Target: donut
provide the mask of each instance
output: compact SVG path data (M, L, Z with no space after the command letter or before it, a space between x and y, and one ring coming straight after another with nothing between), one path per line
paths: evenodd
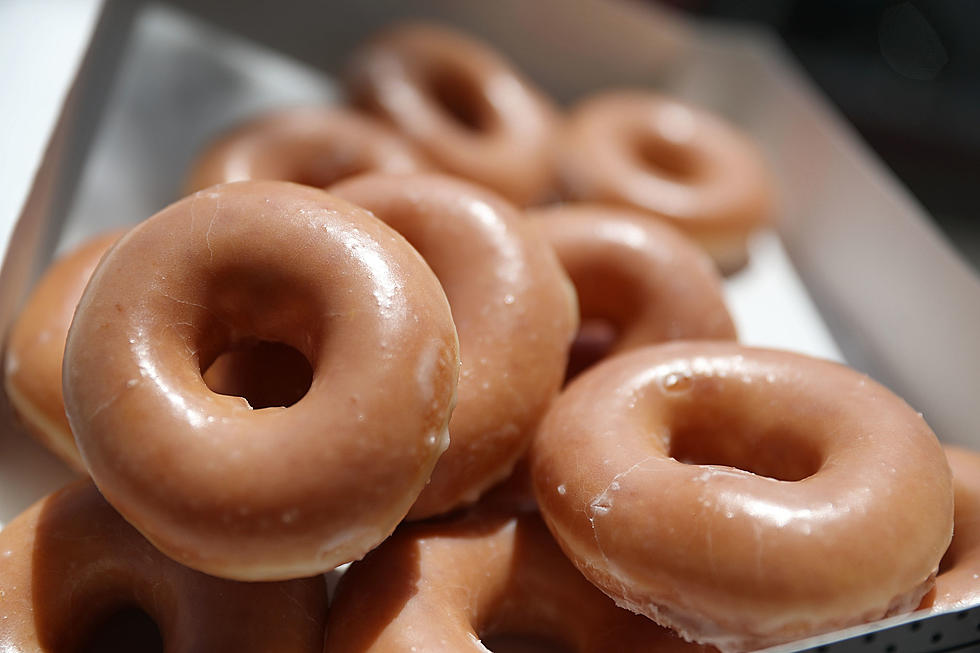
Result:
M131 230L101 261L80 302L67 339L64 363L64 395L70 424L92 477L108 501L164 554L199 571L236 580L279 580L313 575L360 557L390 533L412 505L448 442L447 426L459 369L457 339L445 293L423 260L402 237L362 209L314 188L278 181L249 181L216 186L178 201ZM310 389L291 406L253 409L245 399L214 393L201 375L221 353L254 340L285 344L305 356L313 371Z
M711 261L704 252L668 224L650 220L633 210L593 204L564 204L526 212L553 248L576 289L582 326L571 352L567 377L572 377L604 356L651 344L678 339L736 339L735 328L724 301L720 279Z
M7 651L67 651L116 650L321 652L326 618L326 589L323 577L272 583L243 583L215 578L183 567L160 553L108 505L89 479L72 484L41 500L8 524L0 534L0 649ZM106 646L115 640L119 648Z
M945 451L952 470L954 491L954 533L952 541L940 563L934 590L928 593L919 607L941 612L964 609L980 604L980 454L958 447L946 446Z
M7 345L5 364L5 390L15 413L30 433L46 447L76 471L84 472L85 468L77 449L65 412L62 390L62 361L67 333L76 307L91 274L104 254L124 232L114 231L94 237L61 257L50 266L34 289L12 327Z
M706 249L723 272L733 272L747 261L746 242L749 233L767 222L772 210L773 192L765 164L754 146L731 125L702 109L646 91L610 91L587 98L571 110L556 140L556 166L560 193L569 199L619 204L643 210L671 222Z
M348 71L348 89L353 103L385 119L427 154L443 170L489 187L520 206L544 199L553 192L554 178L551 156L557 114L549 100L486 44L442 26L414 23L400 25L382 32L355 53Z
M540 511L554 536L576 567L621 606L645 615L690 640L712 644L725 651L752 650L914 609L933 584L937 566L951 538L953 506L950 472L940 445L922 418L903 401L867 377L841 365L792 353L750 348L723 342L676 342L639 349L605 361L576 378L550 408L530 449L532 476Z
M253 179L283 180L323 188L343 178L372 170L396 173L415 172L429 167L424 158L405 140L386 126L368 116L338 107L300 107L276 110L249 120L221 136L207 147L193 163L186 185L188 193L220 183Z
M468 651L485 653L489 650L576 651L583 653L615 651L646 652L687 652L712 650L686 642L650 621L619 608L591 584L565 558L536 514L516 516L485 514L478 517L470 515L445 523L414 524L403 528L363 560L352 565L340 581L331 609L325 650L335 653L392 653L408 651Z
M507 476L520 455L526 450L538 422L560 386L576 321L572 289L551 249L512 206L497 195L462 180L436 175L403 176L372 174L353 178L330 188L331 193L366 208L404 236L421 253L443 285L449 299L460 340L461 369L457 403L449 425L450 444L409 514L409 519L427 518L476 501L484 491Z

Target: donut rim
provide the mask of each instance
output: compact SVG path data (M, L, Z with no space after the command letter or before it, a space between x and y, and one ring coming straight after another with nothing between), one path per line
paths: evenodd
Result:
M14 650L68 651L78 649L86 637L91 637L105 618L131 607L144 612L155 624L165 645L209 650L225 645L247 643L256 650L268 650L288 637L292 645L321 643L326 621L327 605L326 583L322 576L274 583L243 583L211 577L180 565L156 550L104 500L90 479L79 479L39 500L6 525L0 536L0 591L5 596L0 623L0 642ZM244 625L235 618L249 620Z
M710 258L691 240L669 224L627 207L581 202L529 210L525 213L551 245L576 288L581 322L593 319L606 320L615 327L616 335L610 355L638 347L676 339L735 340L737 331L725 303L720 279ZM582 283L589 283L588 292L583 292ZM608 294L601 288L611 288Z
M425 23L406 23L379 33L355 54L347 70L347 80L354 103L384 118L419 147L441 168L491 187L519 205L530 204L550 192L553 182L550 150L556 123L556 111L548 100L496 52L482 42L442 26ZM478 125L466 126L442 102L436 89L442 84L466 96L467 112L479 112Z
M335 184L328 191L365 207L405 236L429 263L447 291L460 336L462 364L456 407L449 424L450 444L406 518L412 520L428 518L476 502L488 489L508 476L519 457L523 455L548 404L558 391L567 359L567 350L577 323L573 290L557 258L545 240L512 205L494 193L464 180L433 173L398 175L370 173Z
M578 377L552 406L532 446L531 461L535 492L544 519L567 555L586 576L623 607L643 614L691 639L731 650L763 647L913 609L933 583L936 567L953 530L949 469L937 440L919 415L881 385L841 365L794 354L718 342L677 342L640 349L609 359ZM876 455L863 460L831 445L802 466L816 466L799 481L780 481L719 464L686 464L669 457L671 422L679 404L699 394L717 398L726 384L744 389L735 405L746 409L754 395L784 405L793 400L796 424L770 412L752 428L794 428L809 420L833 422L831 416L862 425L851 437L851 446L866 447ZM884 488L902 496L906 503L882 508L869 501L867 459L882 470ZM805 494L811 487L846 480L822 514ZM819 527L822 546L846 530L845 544L806 559L801 551ZM777 542L744 523L753 512L793 536ZM882 540L902 542L903 547L861 547L868 531L884 525ZM902 471L930 479L917 493L903 490ZM793 499L785 507L773 503L757 490L771 486ZM714 494L682 502L682 488L705 488L715 484ZM732 565L719 567L711 542L723 543ZM847 514L866 509L874 512L875 520L847 524ZM607 421L594 425L584 406L601 406ZM854 416L854 405L870 405L872 415ZM790 384L782 397L769 395L786 381ZM730 407L712 416L732 419ZM758 541L767 544L764 565ZM809 513L824 518L808 522Z
M386 125L369 116L338 106L296 106L263 113L242 122L214 140L195 158L185 184L185 191L189 194L215 184L252 179L270 179L306 184L322 176L323 168L337 168L344 172L325 183L314 186L324 187L350 176L371 170L394 173L408 173L427 169L429 165L423 156L408 142Z
M444 650L482 652L488 650L479 639L505 635L544 638L584 653L598 653L611 650L686 653L705 652L707 648L686 642L671 631L621 609L579 574L563 555L537 513L517 514L480 507L447 521L409 524L349 569L340 581L328 618L327 649L333 651Z
M407 512L448 442L447 426L459 368L457 339L446 296L426 264L402 237L362 209L314 188L278 181L246 181L212 187L177 202L128 232L101 262L79 304L66 345L64 384L67 411L80 451L100 491L150 541L169 556L197 570L235 580L280 580L317 574L360 557L388 535ZM241 337L283 342L307 356L315 371L307 394L288 408L251 409L244 399L212 393L201 374L220 353ZM365 356L359 365L344 364L345 356ZM263 291L260 301L243 293ZM348 275L361 286L345 285Z

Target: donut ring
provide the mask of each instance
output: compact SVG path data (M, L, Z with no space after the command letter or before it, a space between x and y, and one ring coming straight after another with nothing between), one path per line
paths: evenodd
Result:
M952 470L954 490L954 533L952 541L940 564L934 590L927 595L919 607L941 612L965 609L980 604L980 453L946 445L945 452Z
M424 261L401 237L365 211L313 188L283 182L251 181L213 187L175 203L129 232L104 258L85 291L69 333L64 362L64 390L69 420L90 474L110 503L165 554L199 571L238 580L272 580L313 575L360 557L388 535L405 515L448 442L447 425L459 368L456 337L446 296ZM304 354L315 372L309 391L291 407L252 410L244 399L211 393L200 375L220 353L247 339L281 342Z
M349 70L348 85L353 102L390 122L444 170L492 188L516 204L525 205L543 199L553 188L553 172L550 154L557 113L548 100L490 47L472 38L441 26L422 24L404 24L383 32L355 54Z
M280 110L265 114L244 123L218 138L201 153L193 164L186 186L187 194L216 184L251 179L283 180L323 188L346 177L369 171L404 173L426 170L429 166L410 144L383 124L369 117L336 107L306 107Z
M270 651L321 652L326 618L326 588L323 577L274 583L242 583L219 579L185 568L161 554L106 503L90 480L76 482L38 502L6 526L0 534L0 647L4 651L87 651L86 641L94 639L109 617L138 608L155 622L167 651Z
M582 325L593 325L592 331L581 330L570 357L568 374L570 378L602 357L646 345L677 339L736 339L735 327L725 305L720 279L710 259L696 246L669 225L648 219L631 210L599 205L567 204L527 212L553 248L576 289ZM606 342L595 320L612 325L612 342Z
M465 518L448 523L418 524L403 528L363 560L352 565L341 580L331 608L325 649L334 653L400 653L406 651L468 651L485 653L503 640L526 646L520 650L550 651L560 641L559 650L572 650L584 653L612 651L651 652L712 650L686 642L650 621L621 609L587 581L565 558L536 514L517 517L491 516Z
M603 202L635 207L666 219L705 248L723 272L731 272L745 264L747 234L767 222L773 202L771 184L763 161L755 147L731 126L707 111L649 92L618 91L592 96L572 109L556 143L559 184L564 195L570 199Z
M550 248L513 207L492 193L464 181L437 175L398 176L374 174L352 179L330 188L331 193L366 208L404 236L422 255L445 287L459 335L462 364L457 404L450 422L450 444L409 514L410 519L429 517L475 501L484 491L507 476L519 456L528 448L535 427L559 389L576 323L570 286Z
M11 329L5 361L5 389L12 407L25 426L42 444L76 471L85 472L85 467L77 448L65 412L61 378L65 342L75 309L91 274L106 251L120 238L124 231L114 231L93 238L55 261L41 278Z
M623 607L644 614L691 640L713 644L724 650L752 650L913 609L929 589L952 530L952 491L949 468L935 437L918 414L881 385L843 366L791 353L748 348L731 343L678 342L637 350L603 362L577 378L551 407L531 447L532 475L540 510L556 539L579 570Z

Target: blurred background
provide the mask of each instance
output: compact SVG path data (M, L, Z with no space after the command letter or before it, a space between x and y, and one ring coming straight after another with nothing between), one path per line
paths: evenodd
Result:
M877 0L785 0L771 3L747 0L668 0L664 3L706 20L742 21L767 26L777 32L808 74L925 207L960 252L980 271L980 210L975 196L980 185L980 2L965 0L923 0L912 2Z

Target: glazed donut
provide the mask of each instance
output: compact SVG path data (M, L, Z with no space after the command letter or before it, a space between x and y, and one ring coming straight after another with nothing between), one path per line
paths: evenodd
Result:
M351 99L361 107L386 119L418 146L443 170L492 188L520 206L541 200L553 191L553 171L550 155L557 112L544 96L487 45L444 27L425 24L404 24L381 33L356 53L349 68L348 83Z
M450 444L408 516L412 519L425 518L473 502L493 484L503 479L527 448L536 425L560 386L576 321L572 289L551 249L512 206L492 193L464 181L437 175L400 176L375 174L357 177L330 188L331 193L364 207L401 233L424 257L442 283L448 297L459 336L462 363L457 404L450 422Z
M430 167L411 145L385 125L367 116L337 107L303 107L277 110L247 121L220 137L204 150L193 164L185 188L189 193L220 183L253 179L283 180L323 188L346 177L373 170L396 173L416 172Z
M124 232L114 231L93 238L60 258L50 266L36 286L12 328L7 345L5 364L5 388L12 407L29 432L47 448L79 473L86 469L77 449L65 412L62 388L62 362L66 338L73 314L87 282L102 256Z
M332 653L401 653L407 651L473 651L504 650L503 642L510 644L505 650L553 651L604 652L608 651L653 652L710 650L687 642L649 620L620 609L576 571L562 554L537 515L528 514L517 517L502 515L470 516L447 523L416 524L403 528L362 561L353 564L341 580L331 608L325 651Z
M532 474L540 510L553 534L577 568L621 606L643 614L694 641L713 644L723 650L752 650L914 609L933 584L937 566L951 538L953 505L950 472L938 441L923 420L906 403L869 378L840 365L791 353L749 348L732 343L680 342L644 348L607 360L578 377L549 409L530 451Z
M69 421L92 477L110 503L165 554L199 571L237 580L273 580L308 576L360 557L389 534L408 511L448 442L447 426L459 368L456 335L447 301L436 277L402 237L363 210L317 189L284 182L252 181L217 186L180 200L133 229L105 256L86 289L69 332L64 361L64 391ZM283 343L297 350L312 364L313 376L309 391L291 407L253 410L244 399L216 394L203 383L202 372L224 351L251 340Z
M582 328L572 349L567 377L572 377L604 356L642 346L676 339L736 339L735 327L725 305L720 279L709 258L683 235L667 224L650 220L630 209L588 204L566 204L527 212L553 248L577 290Z
M158 638L158 651L260 651L321 652L326 618L326 589L323 577L272 583L243 583L215 578L183 567L161 554L106 503L90 480L76 482L38 502L6 526L0 534L0 647L5 651L76 651L105 650L91 644L109 636L101 633L124 616L148 615L158 630L147 628L144 636L151 641ZM153 646L128 639L119 650L153 650Z
M731 272L745 264L747 235L769 219L773 193L765 164L754 146L730 125L706 111L650 92L621 91L592 96L572 109L557 140L556 161L561 192L570 199L605 202L635 207L666 219L704 247L723 272Z
M952 541L940 563L934 590L927 595L919 607L932 609L937 612L960 610L980 604L980 454L962 448L946 446L945 451L952 470L954 490L954 533Z

